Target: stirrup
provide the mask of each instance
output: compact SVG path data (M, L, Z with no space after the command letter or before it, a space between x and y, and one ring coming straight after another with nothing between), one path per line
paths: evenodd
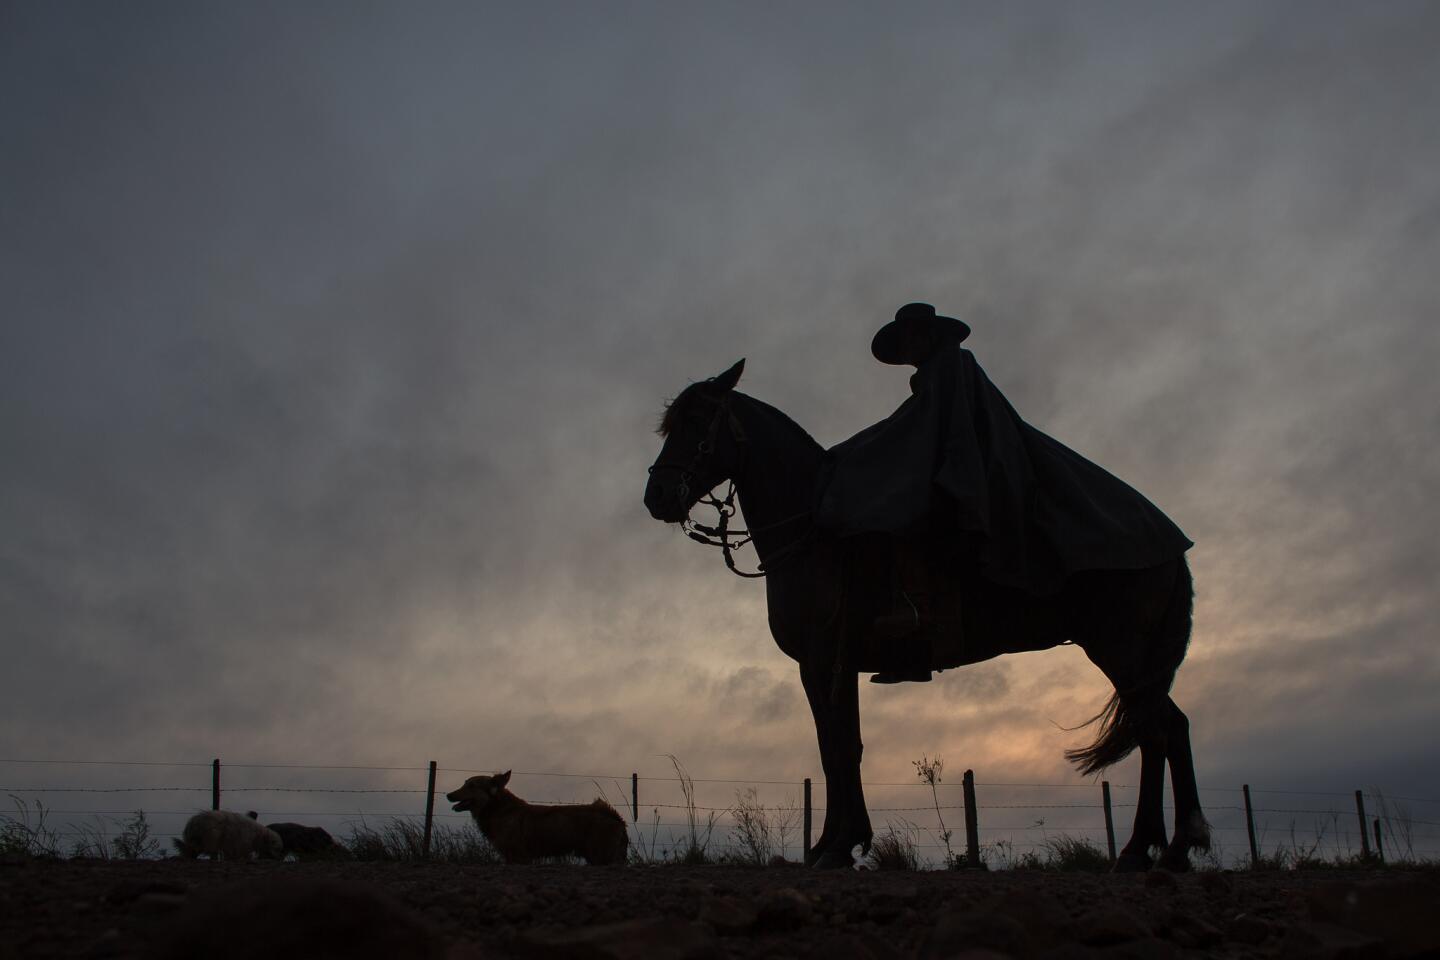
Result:
M872 629L875 636L884 639L899 648L901 655L897 658L903 666L877 672L869 679L872 684L892 684L906 682L928 682L933 678L932 669L928 666L933 650L933 632L936 626L931 621L903 615L877 618Z
M918 631L929 623L928 618L921 613L921 608L907 592L901 591L898 600L892 608L892 612L875 618L872 624L872 629L877 636L889 639L898 639Z
M905 682L931 682L934 673L929 669L912 669L913 670L879 672L871 676L869 682L877 684L895 684Z

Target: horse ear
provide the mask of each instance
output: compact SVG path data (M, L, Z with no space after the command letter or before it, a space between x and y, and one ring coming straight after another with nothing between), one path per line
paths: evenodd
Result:
M744 368L745 361L743 357L726 371L714 378L714 382L723 390L727 392L734 389L740 378Z
M494 782L497 787L505 787L510 780L512 771L508 770L505 772L497 776Z

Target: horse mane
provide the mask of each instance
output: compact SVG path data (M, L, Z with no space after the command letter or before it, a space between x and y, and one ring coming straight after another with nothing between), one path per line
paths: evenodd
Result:
M676 408L680 401L680 396L674 399L665 401L655 431L661 438L668 438L678 424L678 415Z
M813 448L816 453L823 452L824 448L807 431L781 410L765 402L738 391L732 391L732 396L742 399L765 415L766 419L780 432L792 433L804 439L809 447Z
M667 438L678 426L682 410L694 396L703 393L703 387L710 381L698 381L689 385L674 398L664 403L661 416L656 428L656 433L663 438ZM715 401L711 398L707 398L711 402Z

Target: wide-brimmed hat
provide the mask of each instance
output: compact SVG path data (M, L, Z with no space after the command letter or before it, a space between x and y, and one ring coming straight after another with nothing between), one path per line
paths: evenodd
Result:
M957 344L967 338L971 331L969 325L955 318L937 315L934 305L916 302L904 305L895 313L895 319L883 326L875 335L872 341L871 350L876 359L887 364L909 364L915 361L902 351L902 345L907 327L920 326L933 328L940 336L952 339Z

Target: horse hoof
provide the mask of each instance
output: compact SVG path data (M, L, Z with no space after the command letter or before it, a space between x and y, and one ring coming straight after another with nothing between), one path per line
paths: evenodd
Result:
M1150 857L1145 854L1131 854L1123 853L1117 858L1110 872L1117 873L1144 872L1149 870L1152 862Z
M815 859L812 865L813 869L822 870L851 869L854 864L854 859L848 850L843 850L832 846Z
M822 836L820 840L813 845L805 858L805 866L814 867L825 857L828 852L837 846L837 842Z

